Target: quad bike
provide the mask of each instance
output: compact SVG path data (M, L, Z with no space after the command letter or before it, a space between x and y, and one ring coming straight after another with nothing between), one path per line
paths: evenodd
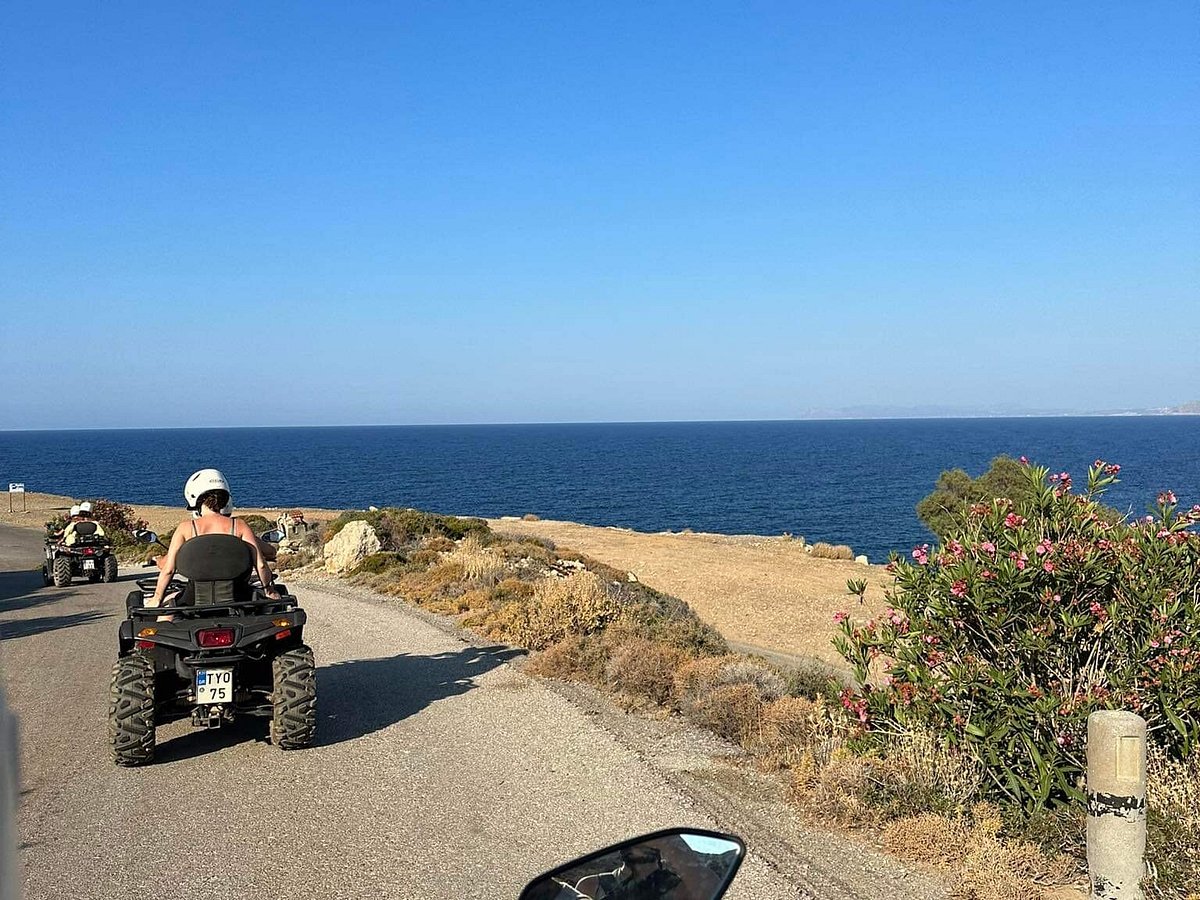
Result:
M71 545L65 545L55 538L47 538L45 545L45 557L42 569L43 584L59 587L69 586L73 577L85 577L91 582L101 581L114 582L118 574L118 562L108 538L96 535L97 527L94 522L78 522L73 529L77 540Z
M285 751L307 747L314 741L316 728L316 678L313 651L302 642L306 615L284 585L275 584L280 599L270 599L254 577L254 554L250 544L231 534L206 534L187 540L176 555L176 573L163 606L148 607L144 604L153 597L157 578L140 579L126 601L127 617L119 627L119 656L112 672L109 712L109 735L116 764L135 767L154 760L156 725L188 717L196 728L219 728L242 716L269 717L269 740ZM138 538L150 544L159 540L152 532L140 532Z

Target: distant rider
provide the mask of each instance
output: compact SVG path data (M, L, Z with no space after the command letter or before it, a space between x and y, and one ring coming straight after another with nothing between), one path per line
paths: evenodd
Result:
M106 534L101 524L93 518L92 506L90 502L85 501L77 507L78 511L77 517L65 528L62 541L67 546L73 546L82 535L76 533L78 524L90 523L94 526L94 530L89 529L87 536L93 538L100 539L105 538Z
M161 606L176 569L176 558L180 549L186 541L204 534L230 534L239 537L253 548L256 569L265 592L272 599L279 599L263 547L251 528L242 520L232 516L231 493L228 482L220 471L211 468L197 471L185 483L184 494L188 509L193 511L192 517L183 520L175 530L168 552L160 563L160 571L153 599L145 605L152 607Z

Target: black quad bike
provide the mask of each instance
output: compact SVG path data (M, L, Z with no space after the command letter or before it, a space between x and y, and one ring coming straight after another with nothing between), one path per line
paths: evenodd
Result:
M269 717L269 740L283 750L304 748L314 741L316 729L316 677L313 651L302 642L306 615L283 585L275 584L281 599L269 599L254 575L254 552L248 543L233 535L211 534L188 539L176 555L177 574L163 607L145 607L154 594L156 578L141 579L127 599L127 616L119 628L119 657L113 668L109 703L109 736L116 764L135 767L154 760L156 725L188 717L196 728L219 728L242 716ZM150 543L158 541L155 534L143 531L138 537Z
M45 557L42 569L43 584L67 587L75 577L85 577L92 582L100 581L113 582L118 578L118 562L108 538L96 535L97 527L95 522L78 522L74 528L76 542L69 546L54 538L47 538L45 545Z

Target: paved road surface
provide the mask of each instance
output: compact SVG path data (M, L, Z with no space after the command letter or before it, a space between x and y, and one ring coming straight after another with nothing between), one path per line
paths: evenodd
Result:
M41 547L36 533L0 526L0 660L22 728L23 799L20 818L26 898L46 898L265 898L514 898L526 880L559 861L632 834L674 824L720 826L579 707L504 664L505 650L472 646L404 610L312 589L301 592L319 668L319 746L286 754L265 742L262 719L217 732L198 732L182 721L159 728L158 761L148 768L125 770L111 764L105 733L107 686L124 596L140 571L123 572L120 583L43 588L35 570ZM812 896L752 853L730 896L745 900Z

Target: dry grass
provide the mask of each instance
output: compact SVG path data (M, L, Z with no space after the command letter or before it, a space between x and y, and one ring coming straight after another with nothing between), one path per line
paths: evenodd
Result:
M844 560L852 561L855 556L853 549L846 545L833 545L823 542L817 542L811 546L810 552L812 556L821 559Z
M883 844L889 851L901 857L956 871L955 896L964 900L1042 900L1044 887L1068 885L1075 879L1075 867L1067 857L1050 858L1033 844L1001 837L1001 820L999 811L987 804L976 804L968 816L949 817L930 813L924 813L892 821L883 829Z
M446 557L449 562L456 563L462 567L465 578L474 584L490 587L500 581L506 573L505 559L496 551L484 545L483 541L478 534L470 534L458 543Z
M541 650L572 635L585 635L598 633L621 616L622 608L618 600L611 595L605 582L592 572L580 570L565 578L547 577L537 582L527 600L502 606L493 618L492 627L513 642L532 650Z
M1193 900L1200 897L1200 756L1193 754L1187 761L1170 760L1161 746L1151 745L1147 755L1147 803L1148 809L1147 862L1152 874L1145 885L1147 896L1154 898L1187 898Z

